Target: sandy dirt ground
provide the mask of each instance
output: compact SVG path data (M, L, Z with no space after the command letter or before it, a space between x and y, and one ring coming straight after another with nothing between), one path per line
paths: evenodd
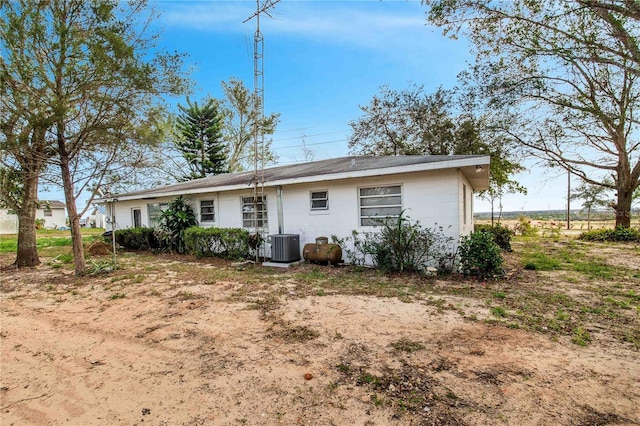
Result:
M297 294L294 279L284 274L277 285L246 290L246 277L234 277L234 269L224 264L183 263L181 271L212 270L230 269L223 280L183 279L171 267L175 260L157 260L143 275L124 275L120 282L111 277L74 277L69 271L42 265L32 270L2 271L0 410L0 425L314 425L625 425L640 424L640 354L636 348L602 337L585 347L572 344L568 336L551 340L550 336L467 319L474 309L480 319L489 315L486 307L473 301L465 301L467 316L429 304L427 296L410 298L336 294ZM138 271L145 271L144 262L137 262ZM166 262L166 271L154 269Z

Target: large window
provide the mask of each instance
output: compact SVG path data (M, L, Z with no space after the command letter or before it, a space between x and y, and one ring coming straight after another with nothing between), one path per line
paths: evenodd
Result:
M242 220L244 228L254 228L258 227L263 228L268 226L267 215L266 196L258 196L256 202L254 202L254 196L242 197Z
M310 197L311 206L311 210L315 211L322 210L328 210L329 206L328 195L328 191L312 191Z
M200 200L200 222L215 222L214 200Z
M159 226L160 222L160 218L162 211L166 209L169 203L147 203L149 222L149 227L155 227Z
M467 188L465 184L463 184L463 224L466 225L467 223L467 208L468 210L467 203Z
M401 213L402 209L402 202L401 185L394 186L384 186L365 188L360 188L359 193L360 226L377 226L386 222L390 219L397 219Z

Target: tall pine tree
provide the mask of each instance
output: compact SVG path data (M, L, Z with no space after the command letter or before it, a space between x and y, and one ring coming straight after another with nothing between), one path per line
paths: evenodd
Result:
M187 106L177 105L181 112L176 121L178 136L176 143L177 148L181 151L189 166L189 173L184 175L185 180L195 179L227 172L225 150L222 133L223 117L219 110L216 99L209 99L203 106L199 106L197 102L192 103L187 98Z

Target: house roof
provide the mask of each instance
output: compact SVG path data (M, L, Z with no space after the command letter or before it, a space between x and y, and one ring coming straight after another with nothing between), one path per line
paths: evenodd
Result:
M47 208L47 207L53 210L54 209L64 209L66 208L66 204L60 201L54 200L38 200L37 202L41 209L42 208Z
M298 164L273 167L264 169L263 180L265 186L271 186L375 176L452 168L460 168L476 191L488 188L488 174L489 156L473 155L456 155L446 156L424 155L422 156L394 156L372 157L352 156ZM215 175L195 180L116 195L118 200L139 199L149 199L164 196L184 195L205 192L250 188L253 184L254 171Z

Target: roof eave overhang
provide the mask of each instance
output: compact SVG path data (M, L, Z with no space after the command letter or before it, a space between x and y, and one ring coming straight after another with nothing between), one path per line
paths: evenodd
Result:
M274 180L264 182L264 187L271 187L349 179L383 176L389 175L450 169L461 169L476 191L488 188L488 168L490 161L489 155L476 157L415 164L378 169L358 170L352 171ZM176 190L160 191L145 195L141 194L126 196L116 196L114 201L145 200L183 195L190 195L211 192L223 192L237 190L250 190L253 185L249 184L238 184L209 187L202 187L183 190ZM483 176L474 174L477 166L481 166L485 171ZM103 203L108 201L100 198L96 203ZM482 182L486 179L486 184Z

